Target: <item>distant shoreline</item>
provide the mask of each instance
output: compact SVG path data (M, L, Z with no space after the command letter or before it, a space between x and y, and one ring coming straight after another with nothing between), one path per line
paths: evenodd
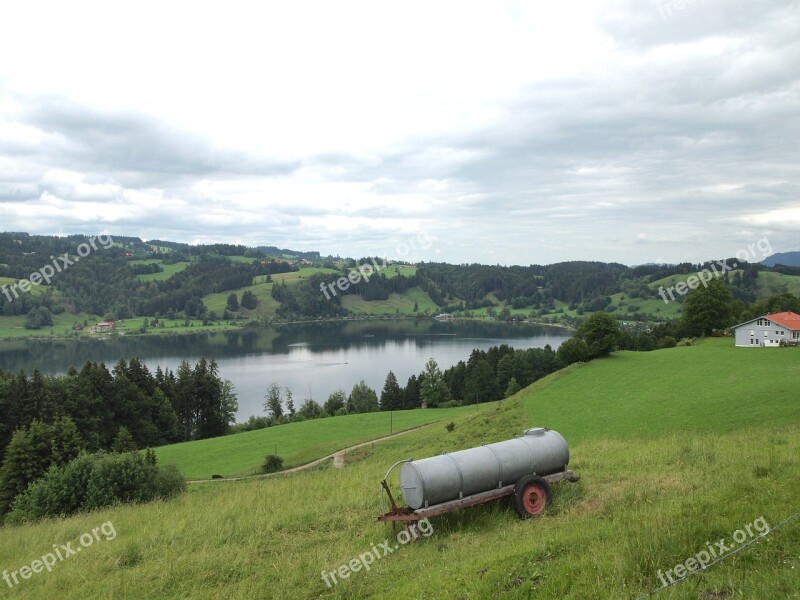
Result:
M239 332L250 329L254 330L285 325L345 322L436 320L433 316L376 315L370 316L347 317L285 321L276 321L268 323L255 323L251 321L235 325L211 325L207 326L199 325L157 328L150 329L145 334L135 331L107 334L90 334L70 332L61 334L53 333L44 333L18 336L14 335L0 335L0 345L13 343L34 341L39 342L53 342L69 340L107 340L122 337L167 336L174 335L188 335L202 333ZM533 325L550 327L568 330L574 330L574 328L563 323L553 323L527 320L514 322L494 320L489 322L512 325ZM487 322L487 319L478 317L457 317L451 321L464 321ZM146 317L136 317L127 321L135 321ZM200 323L198 320L190 323Z

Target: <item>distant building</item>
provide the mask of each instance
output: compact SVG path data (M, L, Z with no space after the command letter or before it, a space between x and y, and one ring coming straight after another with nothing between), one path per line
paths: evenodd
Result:
M96 329L101 331L105 330L109 330L113 329L115 325L115 321L110 321L106 322L101 322L96 324Z
M454 316L452 314L448 313L442 313L435 316L435 319L442 321L445 321L454 320Z
M768 314L734 326L735 347L777 347L781 345L800 345L800 315L788 311L774 314Z

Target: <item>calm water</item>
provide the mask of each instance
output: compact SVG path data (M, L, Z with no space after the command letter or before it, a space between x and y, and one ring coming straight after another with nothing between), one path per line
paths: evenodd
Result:
M419 374L429 358L434 357L442 370L468 358L474 348L484 349L505 343L516 348L543 347L548 344L554 349L570 335L563 329L530 325L512 325L490 322L460 322L442 323L431 321L370 321L288 325L254 331L170 336L156 335L94 340L43 342L28 342L12 345L0 345L0 370L39 369L48 374L62 374L72 365L79 367L87 360L104 362L111 368L119 359L137 356L153 371L158 367L175 370L183 359L192 364L203 356L217 359L222 377L234 382L239 402L237 420L241 421L252 415L263 415L263 397L270 383L275 382L292 390L297 408L307 396L323 404L330 393L340 388L347 392L362 378L380 395L388 371L392 369L402 387L412 374Z

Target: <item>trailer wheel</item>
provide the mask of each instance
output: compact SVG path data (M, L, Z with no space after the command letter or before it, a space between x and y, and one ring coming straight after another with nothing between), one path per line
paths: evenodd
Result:
M513 499L514 508L520 518L525 519L532 517L541 515L544 511L546 507L550 505L552 497L551 488L547 481L541 477L536 475L532 475L521 479L517 482Z

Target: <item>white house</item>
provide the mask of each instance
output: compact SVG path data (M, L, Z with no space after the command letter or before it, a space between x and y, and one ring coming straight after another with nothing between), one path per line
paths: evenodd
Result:
M789 311L772 314L768 314L734 326L735 346L740 347L778 347L783 343L800 345L800 315Z

